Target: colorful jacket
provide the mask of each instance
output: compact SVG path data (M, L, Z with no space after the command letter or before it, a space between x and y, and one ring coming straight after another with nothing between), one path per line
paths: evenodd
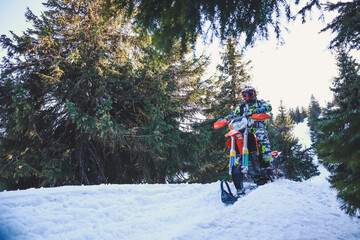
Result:
M225 119L230 119L242 116L248 116L253 114L262 113L268 113L272 110L272 106L267 102L263 100L259 100L255 99L254 103L243 103L238 106L234 111L225 117ZM253 126L256 128L266 128L265 121L261 121L251 120L251 126Z

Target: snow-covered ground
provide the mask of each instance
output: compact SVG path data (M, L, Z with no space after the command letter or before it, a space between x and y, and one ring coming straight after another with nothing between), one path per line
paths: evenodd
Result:
M124 239L155 240L182 239L186 240L211 239L217 240L238 239L347 239L360 239L360 221L349 217L340 210L335 191L331 189L325 178L328 173L322 168L322 174L306 182L294 182L287 180L280 180L260 187L247 195L231 206L225 206L220 199L219 182L209 184L123 185L69 186L53 188L0 192L0 240L43 240L65 240L100 239L113 240Z

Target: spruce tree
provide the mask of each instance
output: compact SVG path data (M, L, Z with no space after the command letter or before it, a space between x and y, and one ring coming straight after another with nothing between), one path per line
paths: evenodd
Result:
M296 118L295 123L300 123L302 120L300 110L298 106L297 107L295 111L296 115Z
M204 102L204 108L203 113L208 120L199 125L202 134L211 136L206 144L206 151L202 154L202 158L203 167L198 171L192 174L194 181L209 182L214 181L228 177L228 156L229 150L225 143L227 140L224 136L228 130L227 126L220 129L213 129L214 120L222 117L228 114L236 108L242 102L241 94L241 90L250 80L250 76L248 73L250 62L244 60L242 54L236 48L236 42L233 38L229 38L226 43L225 50L222 54L222 64L217 67L219 72L209 87L207 96Z
M301 109L301 121L302 121L306 118L308 117L307 111L303 106Z
M291 21L296 13L292 10L295 6L284 0L265 1L253 0L246 1L240 0L218 0L214 1L200 0L148 0L144 1L138 0L106 0L108 10L104 12L109 16L116 15L117 11L126 9L129 14L135 13L136 22L145 34L154 34L155 45L163 49L171 49L175 40L181 40L183 48L187 48L188 44L194 45L199 35L205 36L209 34L213 37L219 37L222 41L226 41L230 36L238 40L242 38L245 46L252 46L257 39L267 39L272 31L280 41L283 28L282 20ZM319 8L321 7L319 0L303 1L299 0L294 3L300 7L300 12L303 16L315 6Z
M299 107L297 106L295 110L291 109L290 109L289 113L291 117L295 123L299 123L303 121L304 118L303 117L302 113L300 111Z
M319 174L316 166L314 165L312 157L309 149L302 150L297 138L293 135L294 122L290 116L283 103L281 100L279 108L279 114L274 118L276 119L270 118L270 128L268 132L272 150L281 151L282 153L283 160L281 168L284 170L287 178L292 180L299 181L306 180L314 176Z
M311 95L310 104L308 110L308 114L309 118L308 121L308 125L310 129L310 133L311 139L313 143L316 143L316 140L318 133L316 125L317 125L319 117L321 113L321 108L319 103L316 99L313 94Z
M326 10L330 12L335 11L339 14L322 30L322 32L330 30L332 33L336 33L334 38L330 44L330 48L335 49L341 47L346 47L350 50L360 50L360 30L359 26L360 22L359 16L360 8L360 4L358 0L351 1L339 1L336 3L326 3L325 11Z
M293 119L294 122L296 118L296 114L294 110L293 109L289 109L289 113L290 117Z
M216 85L220 87L220 92L217 98L218 103L213 103L212 111L216 111L216 104L221 110L217 110L218 116L233 110L241 103L242 99L241 95L241 91L249 82L251 78L248 72L250 68L251 61L245 61L242 54L236 48L236 42L233 38L229 38L225 46L226 47L225 52L221 53L222 65L217 65L217 70L221 73L217 77L217 81Z
M3 130L0 135L0 183L7 189L75 184L162 182L191 166L197 166L198 154L204 146L197 133L180 131L180 123L183 119L194 115L201 95L201 78L206 62L204 58L195 59L183 57L179 44L175 45L171 52L166 56L162 55L151 46L151 38L140 37L132 27L132 20L124 17L124 12L111 18L103 17L104 2L100 0L48 0L45 5L47 9L40 17L35 16L29 9L26 14L27 20L33 23L33 28L26 31L20 36L13 33L11 37L1 36L0 43L8 53L1 66L0 91L0 114Z
M335 106L329 105L322 118L319 125L319 130L320 136L317 140L316 150L319 156L331 172L330 182L334 188L338 190L338 197L344 201L341 208L351 215L355 215L360 208L360 147L360 89L360 65L350 56L344 51L339 51L338 58L339 76L334 79L332 91L334 92Z
M283 156L290 156L291 154L291 147L296 144L296 139L292 133L294 126L294 122L290 115L287 111L285 105L284 106L282 99L279 106L279 113L275 118L272 124L271 125L275 134L272 138L268 137L273 141L271 143L272 149L280 150L283 152Z

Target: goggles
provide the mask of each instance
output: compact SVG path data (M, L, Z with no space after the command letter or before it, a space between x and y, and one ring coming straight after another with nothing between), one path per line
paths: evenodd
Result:
M241 95L245 98L249 98L250 96L250 98L254 96L254 94L251 90L250 92L245 92Z

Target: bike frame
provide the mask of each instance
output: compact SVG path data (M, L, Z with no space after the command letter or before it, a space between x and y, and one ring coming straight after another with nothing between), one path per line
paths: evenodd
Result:
M229 165L229 175L233 174L232 173L232 168L235 164L236 156L236 135L240 136L242 135L240 131L236 130L231 130L224 136L230 136L231 138L230 158ZM246 170L248 167L249 156L248 145L248 128L246 125L242 138L243 142L242 153L242 167L243 165Z
M241 139L242 137L242 144L243 142L242 151L242 160L243 172L246 173L248 169L249 160L248 139L248 125L249 119L245 118L247 122L244 128L244 132L243 134L239 131L232 128L232 124L233 124L235 119L239 119L240 118L235 118L229 122L225 119L218 121L214 123L214 128L216 129L224 126L229 123L229 127L231 130L224 136L232 138L231 139L230 151L229 170L229 175L232 175L232 169L236 162L236 138ZM255 120L264 120L269 118L269 114L254 114L250 117ZM245 117L240 117L241 119ZM255 139L257 138L254 135Z

